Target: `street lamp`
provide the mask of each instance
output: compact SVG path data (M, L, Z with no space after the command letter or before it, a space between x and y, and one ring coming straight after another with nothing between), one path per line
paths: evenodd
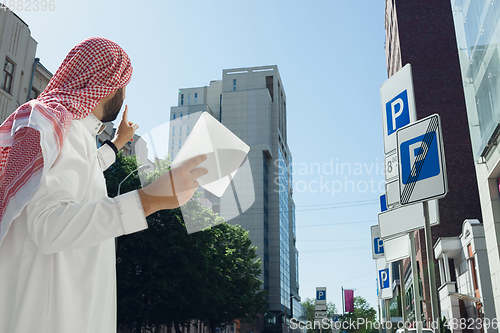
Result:
M153 166L149 164L146 164L142 165L136 169L132 171L119 183L117 195L120 195L120 191L121 185L126 180L135 172L141 170L149 169L153 168Z
M287 333L287 331L286 324L287 326L286 319L287 312L286 301L284 305L285 306L284 319L283 331L285 331L282 333ZM291 301L291 299L296 298L298 301L297 296L298 295L293 295L287 300ZM292 305L291 307L291 311L293 309ZM293 312L292 313L293 315Z

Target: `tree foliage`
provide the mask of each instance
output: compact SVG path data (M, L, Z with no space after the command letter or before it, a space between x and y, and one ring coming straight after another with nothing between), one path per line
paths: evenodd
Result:
M376 310L370 306L366 299L360 296L356 296L354 299L354 312L350 313L347 313L342 316L342 321L350 321L357 322L358 318L362 319L366 322L375 322L376 318ZM368 325L364 324L355 329L356 330L348 329L347 332L352 333L362 333L375 332L379 332L371 327L365 327Z
M306 309L307 316L307 320L311 322L314 322L315 318L315 300L309 298L307 299L301 303ZM334 314L337 314L337 310L335 304L331 302L327 302L327 318L331 319ZM313 329L307 329L307 333L313 333L316 331ZM323 330L324 333L328 333L332 330L328 329L327 330Z
M181 325L186 325L192 320L200 319L212 328L227 325L237 319L250 319L263 310L265 303L265 296L258 278L261 266L247 232L237 226L233 226L223 223L209 229L188 235L179 209L158 211L148 217L148 229L137 233L120 237L117 242L117 280L118 302L118 324L125 327L148 328L174 324L179 333ZM117 162L105 174L110 195L117 192L118 183L137 167L134 159L118 155ZM191 219L203 225L213 225L215 220L221 218L210 210L200 205L197 200L192 200L186 204L193 206L188 209ZM137 178L131 177L121 185L122 194L141 185ZM167 170L169 162L161 161L157 163L153 178Z

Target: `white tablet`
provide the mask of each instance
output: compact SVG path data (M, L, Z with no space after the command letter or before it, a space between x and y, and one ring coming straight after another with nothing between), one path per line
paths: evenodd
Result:
M236 173L243 163L250 149L250 147L222 124L207 112L203 112L180 150L176 155L172 163L172 169L180 165L190 158L203 154L207 154L207 159L197 167L204 167L208 169L208 173L198 179L200 186L219 197L223 195Z

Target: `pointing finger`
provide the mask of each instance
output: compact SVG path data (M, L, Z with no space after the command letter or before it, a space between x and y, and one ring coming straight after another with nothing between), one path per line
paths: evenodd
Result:
M125 105L125 108L122 118L127 124L128 122L128 105Z

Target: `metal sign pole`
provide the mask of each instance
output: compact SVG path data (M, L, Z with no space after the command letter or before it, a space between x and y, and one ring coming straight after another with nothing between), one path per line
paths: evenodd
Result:
M381 308L380 304L381 300L378 296L377 298L378 302L378 309L379 319L379 323L383 322L382 321L382 317ZM379 326L379 330L378 328L379 333L382 333L382 328L380 324Z
M428 270L430 290L431 303L432 313L432 318L434 322L439 323L440 318L438 312L438 303L436 283L435 276L434 254L432 241L432 237L430 223L428 201L423 202L425 225L425 235L427 258L428 266Z
M401 299L401 305L402 311L403 323L406 323L407 321L406 303L405 286L403 267L403 260L400 260L398 264L399 266L400 283ZM404 327L404 333L408 332L405 324Z
M345 311L344 313L345 307L345 302L344 295L345 297L344 292L343 286L341 286L342 298L342 313L344 317Z
M383 300L385 301L387 317L387 323L391 322L390 305L390 300L386 299L387 300ZM388 328L387 331L390 332L393 330L390 328Z
M416 251L414 234L415 233L411 232L409 233L410 239L411 265L412 269L414 292L414 296L415 318L415 322L418 333L422 333L422 325L418 324L422 319L420 304L421 303L420 294L420 287L418 281L418 277L416 257Z

